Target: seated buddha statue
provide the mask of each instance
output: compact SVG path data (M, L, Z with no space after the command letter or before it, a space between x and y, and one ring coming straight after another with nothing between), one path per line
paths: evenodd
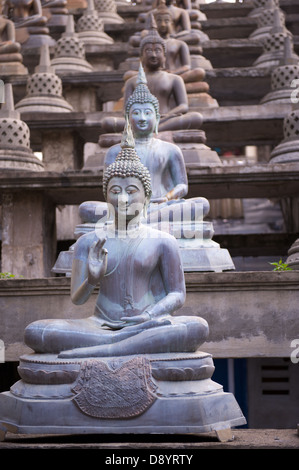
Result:
M160 219L168 219L169 210L175 213L181 211L181 207L184 203L184 218L189 220L188 215L193 221L196 213L200 220L209 212L209 202L204 198L199 197L188 199L182 199L188 194L188 183L184 157L182 151L178 145L161 139L157 137L160 118L159 100L150 92L142 65L140 64L137 80L137 86L127 101L125 111L125 123L132 131L134 137L136 150L142 163L146 166L150 173L152 190L150 202L147 213L147 223L153 223ZM89 224L98 222L107 212L107 206L105 202L87 201L80 205L79 212L83 222ZM117 144L110 147L105 155L104 164L105 168L114 163L121 149L121 145Z
M151 13L155 16L160 5L164 4L170 13L173 23L173 34L174 36L183 40L190 45L199 45L203 42L209 40L208 36L201 31L201 26L199 20L199 11L193 10L179 6L172 0L159 0L153 3L153 8L148 12L142 13L138 16L137 21L146 24Z
M7 18L0 14L0 55L7 54L19 54L21 47L19 43L15 41L15 28L13 22ZM1 62L1 56L0 59Z
M23 64L23 57L21 53L21 44L16 41L15 34L15 28L14 23L3 15L0 15L0 76L27 74L28 72L27 68Z
M141 220L151 197L151 180L149 171L141 162L135 150L133 137L129 132L124 134L120 151L114 162L105 169L103 176L103 191L113 217L113 223L79 237L75 245L71 281L71 300L77 305L83 305L98 286L99 290L94 312L89 318L62 320L39 320L29 324L25 331L25 343L37 353L55 353L61 358L122 356L136 354L145 354L171 352L194 352L206 340L208 333L208 324L203 318L173 315L185 302L185 283L181 260L176 241L173 236L142 224Z
M9 18L14 22L16 29L27 28L29 34L49 34L49 31L47 27L47 17L43 16L41 2L40 0L6 0L5 6L5 10Z
M160 107L160 111L159 132L187 129L200 129L203 120L202 115L198 112L190 112L185 84L183 78L179 75L164 70L166 59L166 44L164 40L157 32L154 27L142 40L140 46L140 56L147 80L148 87L152 94L157 97ZM124 118L119 118L109 117L102 120L102 127L105 132L121 132L124 128ZM137 76L135 74L125 82L123 100L125 104L129 97L133 92L137 84Z

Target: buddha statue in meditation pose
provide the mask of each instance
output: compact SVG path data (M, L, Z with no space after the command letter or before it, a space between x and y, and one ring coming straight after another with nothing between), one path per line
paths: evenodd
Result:
M41 3L40 0L6 0L5 6L5 10L16 26L16 28L21 28L25 27L35 29L33 28L39 29L38 33L43 33L47 34L48 30L46 26L47 18L43 16Z
M32 323L25 329L25 343L37 353L56 353L60 358L119 356L138 354L174 352L194 352L206 340L208 333L208 324L204 319L193 316L178 316L173 314L185 303L185 287L184 274L176 239L171 235L142 224L141 220L151 196L151 180L149 171L141 162L134 148L133 134L124 132L121 149L114 162L106 168L103 177L103 191L113 215L113 223L97 229L80 237L75 243L71 283L71 297L73 302L79 305L85 303L97 286L99 289L94 314L85 319L55 320L40 320Z
M160 108L159 132L187 129L200 129L203 121L203 116L198 112L193 112L189 111L188 99L185 84L183 78L179 75L164 70L166 57L166 44L154 27L142 40L140 46L140 56L146 77L148 87L152 94L158 99ZM103 129L107 132L118 132L123 130L125 122L123 118L111 117L103 118L102 125ZM126 80L123 99L125 104L133 92L137 85L137 74Z
M2 15L0 15L0 55L13 54L18 54L21 49L21 45L15 41L15 28L13 22ZM19 59L19 54L16 58ZM22 61L22 56L21 59ZM0 60L1 62L1 57Z
M195 216L201 220L208 214L210 207L209 202L206 198L200 197L184 199L188 192L188 184L184 156L179 146L171 142L161 140L157 135L160 118L159 101L150 91L147 85L147 80L142 65L140 64L137 80L137 86L127 101L125 111L125 118L126 126L130 126L135 140L135 148L141 161L149 171L151 179L151 196L147 210L147 222L156 224L158 220L170 221L169 213L176 214L181 219L183 213L185 221L195 220ZM83 222L89 224L98 222L107 212L107 202L93 201L87 201L80 204L79 213ZM114 163L121 149L121 144L117 144L110 147L105 156L104 164L105 168Z

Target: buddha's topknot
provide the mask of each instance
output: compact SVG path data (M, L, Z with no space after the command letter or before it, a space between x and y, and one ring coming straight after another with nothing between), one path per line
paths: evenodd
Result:
M166 42L159 34L157 30L157 27L155 19L153 14L152 12L149 16L149 23L148 32L142 39L140 43L140 54L142 54L143 48L144 48L146 44L156 44L156 43L160 44L163 48L165 55L166 53Z
M160 119L159 106L159 100L153 95L151 93L147 85L147 81L145 73L141 63L140 63L136 85L135 89L126 102L125 113L128 117L130 110L133 104L138 103L144 104L145 103L151 103L154 107L157 119Z
M103 192L106 200L107 196L107 187L111 178L116 177L126 178L127 177L135 177L139 179L143 185L146 197L150 198L152 193L151 186L151 178L148 169L141 163L140 159L135 150L135 144L130 125L128 124L124 132L121 144L121 150L117 156L115 162L109 165L106 169L103 175Z

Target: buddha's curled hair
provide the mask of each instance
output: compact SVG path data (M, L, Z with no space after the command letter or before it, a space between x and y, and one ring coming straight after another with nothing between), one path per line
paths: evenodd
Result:
M152 95L148 87L145 73L141 63L140 64L136 83L136 87L133 92L128 99L126 103L125 110L126 117L128 120L129 113L131 108L133 104L138 103L144 104L145 103L151 103L154 107L157 119L160 119L159 105L159 101L156 96Z
M116 177L126 178L127 177L135 177L139 179L143 185L146 197L150 198L152 193L151 186L151 181L150 174L147 168L141 163L140 159L135 150L135 143L129 123L124 132L121 144L121 150L117 156L115 161L106 168L103 175L103 191L105 199L107 198L107 187L111 178Z

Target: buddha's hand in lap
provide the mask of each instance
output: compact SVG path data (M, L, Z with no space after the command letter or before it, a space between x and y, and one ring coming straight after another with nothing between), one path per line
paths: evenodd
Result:
M107 267L107 250L103 247L106 241L106 237L102 239L100 239L92 244L89 251L88 262L88 280L89 284L93 285L97 285L99 281L104 275L106 271Z
M170 324L170 320L164 317L158 318L159 317L152 319L147 311L135 316L127 317L122 317L119 322L106 322L102 325L113 330L118 330L126 327L126 328L138 326L138 330L140 328L145 329L151 328L156 326L160 326Z

